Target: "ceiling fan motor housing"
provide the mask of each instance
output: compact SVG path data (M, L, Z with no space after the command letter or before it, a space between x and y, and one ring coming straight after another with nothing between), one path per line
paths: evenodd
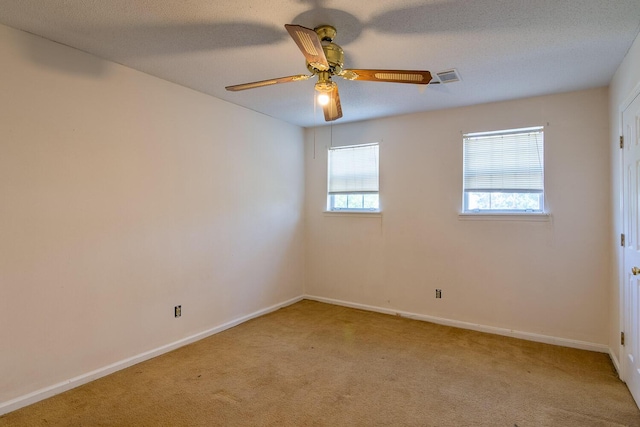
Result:
M344 52L342 48L333 42L333 40L337 33L335 28L328 25L324 25L314 29L321 41L323 50L329 66L329 71L331 75L338 75L343 71L344 57ZM322 71L314 67L307 62L307 67L312 73L316 74Z

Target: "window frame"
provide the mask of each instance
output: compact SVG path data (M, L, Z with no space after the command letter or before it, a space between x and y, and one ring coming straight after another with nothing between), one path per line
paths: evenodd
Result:
M482 132L472 132L463 134L462 143L463 141L462 204L461 216L489 216L493 217L508 216L550 216L546 210L545 159L545 142L544 138L545 130L544 126L533 126L529 127ZM542 155L539 157L541 161L541 175L540 182L542 189L502 188L488 189L472 191L467 190L466 185L467 172L466 163L468 157L466 152L467 146L467 139L476 137L489 137L508 136L512 137L519 134L532 133L530 132L540 133L542 137L540 150ZM469 196L474 193L519 194L538 194L538 199L539 209L477 209L469 209Z
M380 142L375 142L371 143L357 144L341 146L329 147L327 151L327 196L326 213L359 213L363 214L380 213L380 193L379 189L380 167L379 163L380 159ZM347 191L336 193L331 193L331 151L336 150L370 147L375 145L376 149L376 185L377 191ZM375 194L377 197L377 208L341 208L335 206L335 196L341 195L352 196L362 196L364 205L364 196Z
M511 214L545 214L544 197L544 192L533 192L519 191L503 192L500 194L537 194L539 199L538 204L539 202L540 209L467 209L469 193L479 193L481 192L463 191L463 213L470 214ZM500 193L499 191L494 193Z

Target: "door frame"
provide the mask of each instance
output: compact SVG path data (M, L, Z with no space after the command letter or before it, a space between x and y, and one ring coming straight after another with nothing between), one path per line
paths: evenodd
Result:
M617 246L618 250L618 291L619 325L618 324L619 333L624 331L626 322L626 313L625 288L626 284L625 275L625 260L624 247L618 244ZM621 148L618 161L620 169L620 174L619 179L620 185L619 222L621 226L621 233L625 232L624 213L627 201L625 195L626 186L625 181L624 158L624 150ZM640 94L640 82L638 82L619 105L618 110L618 136L624 135L624 112ZM624 356L624 347L619 339L618 342L618 350L619 360L617 361L619 377L626 383L628 365ZM612 358L615 364L616 360Z

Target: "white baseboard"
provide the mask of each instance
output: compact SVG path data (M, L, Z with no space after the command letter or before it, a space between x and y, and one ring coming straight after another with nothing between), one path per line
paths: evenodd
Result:
M606 345L556 337L489 326L454 320L432 316L401 311L391 309L339 300L309 295L304 295L305 299L359 309L404 317L448 326L505 336L512 337L537 342L573 348L611 354L609 347Z
M0 415L5 414L69 390L97 379L147 360L218 333L253 319L301 301L304 297L300 296L241 317L204 331L157 348L95 370L16 398L5 402L0 402Z
M618 359L611 349L609 349L609 355L612 362L615 368L619 378L622 379L621 367L620 363Z

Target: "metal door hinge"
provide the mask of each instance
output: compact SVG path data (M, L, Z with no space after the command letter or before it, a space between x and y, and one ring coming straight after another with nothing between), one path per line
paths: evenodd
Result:
M621 234L620 239L620 244L623 248L625 245L625 235L623 234Z
M620 147L621 149L624 148L624 136L621 135L620 138Z
M625 333L623 332L621 332L621 345L624 346L625 344Z

